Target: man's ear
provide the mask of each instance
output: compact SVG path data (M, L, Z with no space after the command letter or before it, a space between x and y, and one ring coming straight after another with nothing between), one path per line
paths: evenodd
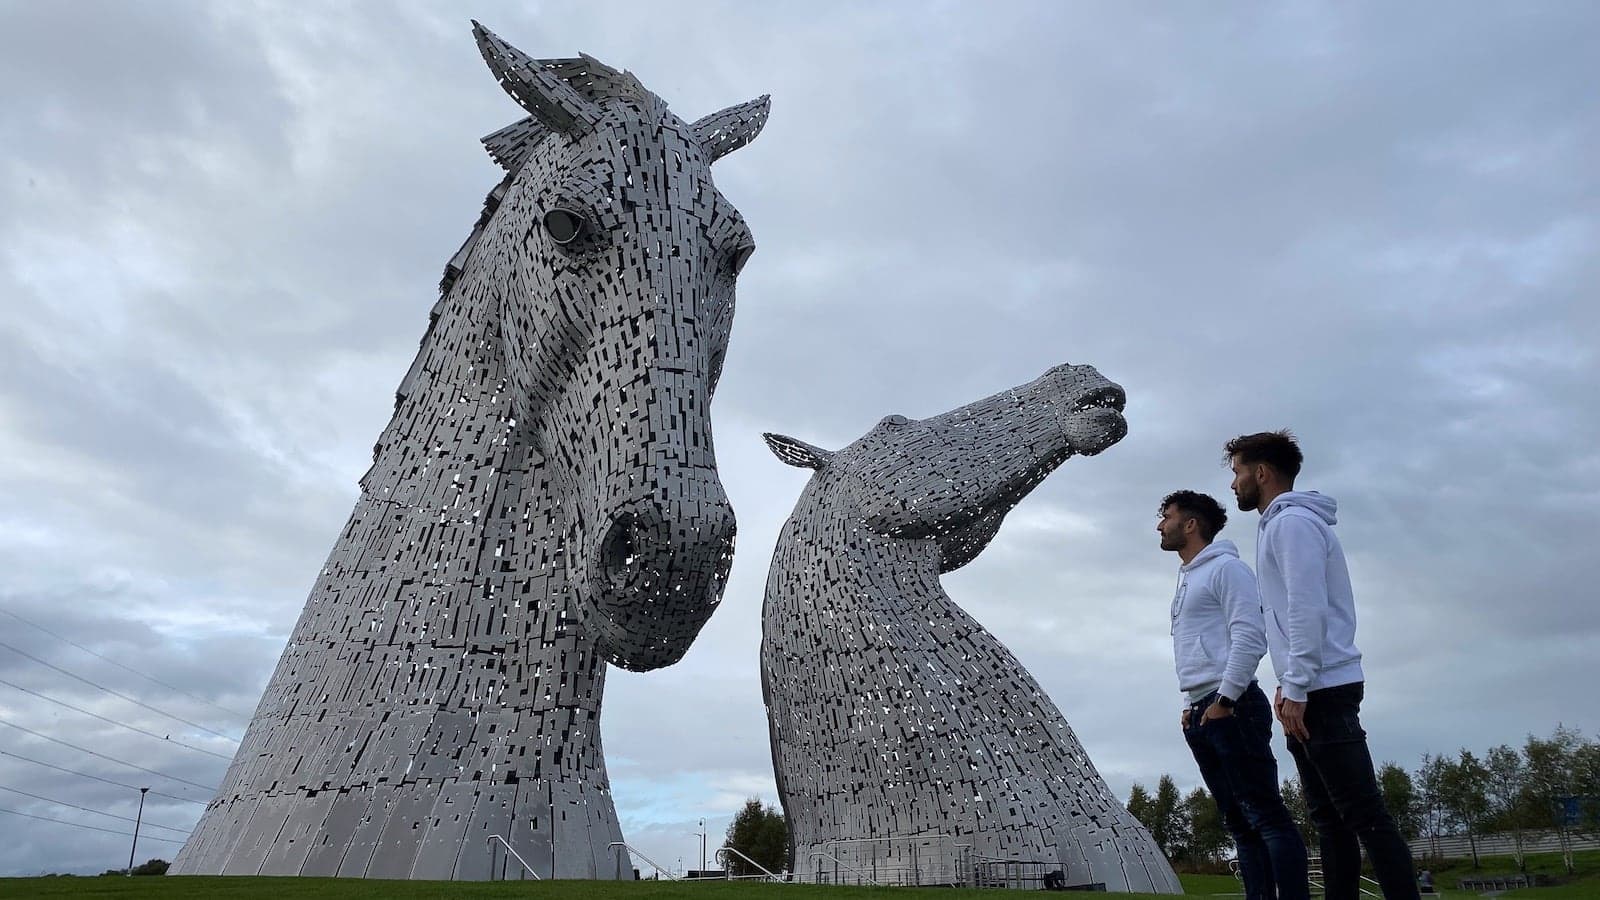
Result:
M832 459L833 453L788 436L771 433L763 433L763 437L769 447L779 460L791 466L815 469L821 469Z

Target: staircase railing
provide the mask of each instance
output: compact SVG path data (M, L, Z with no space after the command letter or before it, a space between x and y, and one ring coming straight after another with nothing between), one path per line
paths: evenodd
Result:
M1321 856L1310 856L1308 860L1308 883L1314 893L1325 895L1326 891ZM1357 886L1361 895L1365 897L1382 898L1381 888L1376 880L1361 875Z
M669 880L678 880L678 877L643 854L625 842L619 841L608 844L608 849L623 848L633 855L638 857L655 869L659 877L663 875Z
M494 842L498 841L512 857L516 859L522 866L525 873L532 875L535 880L542 880L538 873L515 851L503 836L496 834L488 836L486 843L490 846L492 854ZM491 867L491 879L493 874Z
M758 869L767 876L768 881L784 881L780 876L772 872L734 847L724 845L713 854L713 859L723 866L724 871L730 871L725 855L730 853L738 857L750 865Z
M874 886L884 886L867 873L844 862L832 854L820 850L812 852L810 859L824 858L832 861L836 867L842 867L856 874Z

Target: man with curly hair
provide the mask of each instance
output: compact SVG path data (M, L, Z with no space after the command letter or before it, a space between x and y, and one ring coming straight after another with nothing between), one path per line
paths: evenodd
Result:
M1246 900L1303 900L1309 896L1306 849L1279 792L1276 760L1270 747L1272 714L1267 699L1255 680L1255 672L1267 648L1261 605L1255 578L1231 540L1214 540L1228 516L1214 497L1184 489L1162 498L1157 526L1161 549L1178 553L1181 564L1171 610L1174 653L1180 689L1186 694L1181 719L1185 738L1236 847Z
M1357 900L1363 846L1385 897L1390 899L1419 897L1409 848L1385 806L1358 713L1365 689L1360 653L1355 644L1356 619L1351 579L1340 541L1333 531L1337 506L1331 497L1294 488L1304 457L1293 435L1286 430L1238 436L1225 446L1238 508L1260 513L1257 543L1257 570L1264 607L1267 640L1279 686L1274 705L1301 780L1310 816L1319 834L1327 900Z

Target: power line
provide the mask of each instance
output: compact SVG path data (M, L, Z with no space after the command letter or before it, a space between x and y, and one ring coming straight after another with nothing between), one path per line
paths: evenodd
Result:
M6 750L0 749L0 756L6 756L23 761L76 776L90 779L132 790L139 790L139 787L88 773L80 772L38 760L16 754ZM155 790L149 789L150 794L173 800L201 805L207 805L205 801L182 797Z
M0 646L5 648L58 672L144 708L237 744L238 740L227 735L160 709L68 671L4 642L0 642Z
M208 786L137 765L133 763L111 757L44 734L0 718L0 723L40 738L104 759L177 782L193 786L214 793L218 790L215 786Z
M2 785L0 785L0 790L6 791L50 803L116 819L129 822L137 822L135 818L122 816L31 793ZM187 829L162 825L152 822L144 822L142 827L154 827L176 832L187 835L191 832Z
M29 620L4 607L0 607L0 612L102 660L198 702L248 722L252 716L213 703L146 673L133 668L67 638L35 622Z
M0 807L0 813L7 813L32 819L114 834L129 837L133 836L131 832L123 832L112 829L78 823L36 815L6 808ZM142 839L175 844L183 844L186 840L180 840L141 835Z
M61 700L51 697L21 686L1 678L0 683L7 686L39 698L92 717L144 735L188 749L231 762L232 757L201 748L179 741L171 739L170 735L164 736L81 708Z

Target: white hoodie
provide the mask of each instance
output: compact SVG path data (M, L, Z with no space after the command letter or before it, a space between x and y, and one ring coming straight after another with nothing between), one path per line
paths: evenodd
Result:
M1213 691L1236 701L1255 678L1255 671L1267 649L1261 604L1254 575L1240 558L1236 545L1230 540L1215 540L1181 568L1172 606L1172 633L1179 686L1193 703Z
M1364 680L1360 653L1354 642L1356 623L1352 586L1342 546L1330 527L1336 523L1336 501L1320 493L1291 491L1277 496L1260 519L1257 546L1257 567L1273 666L1284 698L1304 703L1307 692Z

